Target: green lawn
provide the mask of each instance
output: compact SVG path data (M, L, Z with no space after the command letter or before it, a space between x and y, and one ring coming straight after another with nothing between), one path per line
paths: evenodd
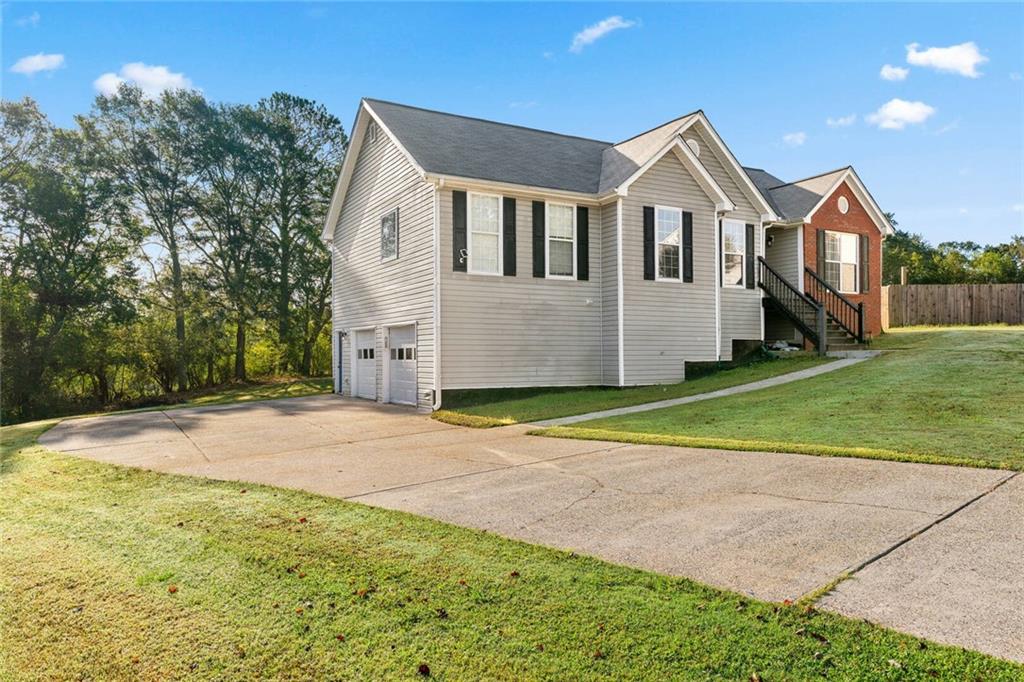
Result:
M626 388L600 387L520 388L454 391L444 392L443 409L434 416L443 421L470 426L495 426L544 420L698 394L759 380L814 366L829 361L810 354L780 359L767 359L733 368L725 369L680 383Z
M703 586L407 515L272 487L211 481L122 468L57 454L31 444L47 424L31 424L0 429L0 679L417 679L421 668L436 679L810 679L1021 679L1024 667L802 607L767 604Z
M546 431L550 435L738 449L795 451L816 454L849 455L1024 469L1024 327L899 328L875 341L871 347L887 351L881 357L825 375L756 392L665 409L581 423L575 427Z

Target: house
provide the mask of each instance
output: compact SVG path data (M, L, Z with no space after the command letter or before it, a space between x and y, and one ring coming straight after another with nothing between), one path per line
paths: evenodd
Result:
M728 360L749 345L783 338L822 348L828 343L850 345L879 332L880 242L893 229L851 167L788 183L762 170L742 168L701 110L615 144L368 99L361 101L348 150L329 209L323 236L332 249L334 389L347 395L437 409L447 389L571 385L639 385L682 381L687 363Z

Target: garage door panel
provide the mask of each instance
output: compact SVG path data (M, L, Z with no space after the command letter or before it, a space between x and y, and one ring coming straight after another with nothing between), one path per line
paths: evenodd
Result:
M375 400L377 396L375 334L374 330L364 330L355 332L355 357L354 362L356 367L355 385L353 391L354 395L358 397Z
M411 405L415 405L417 392L416 373L417 351L415 326L411 325L400 327L394 327L389 330L389 352L388 356L389 368L389 402Z

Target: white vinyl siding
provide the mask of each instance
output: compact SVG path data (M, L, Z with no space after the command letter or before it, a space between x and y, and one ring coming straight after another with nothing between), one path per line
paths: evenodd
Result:
M755 238L754 242L755 256L762 255L761 222L760 208L755 207L747 192L741 186L741 181L723 154L712 141L711 135L698 122L684 133L684 139L696 139L702 151L699 160L736 206L723 217L755 225ZM756 286L752 289L737 287L722 287L719 292L721 316L721 355L724 360L732 360L732 343L733 339L754 340L762 338L761 319L761 291Z
M602 335L602 383L606 385L619 385L618 338L618 295L617 250L618 231L617 218L617 203L613 202L602 207L599 222L595 222L595 217L591 215L591 225L599 225L600 257L594 261L600 263ZM592 232L590 236L591 245L598 241L598 235Z
M623 238L624 342L625 384L629 385L677 382L683 380L685 361L714 361L717 357L715 345L716 233L714 204L674 154L670 153L659 160L630 187L628 196L622 199ZM658 281L644 280L643 207L659 205L677 206L693 214L693 251L694 281L683 286L668 286Z
M516 276L483 276L452 270L452 191L464 189L450 185L440 190L441 270L441 325L443 330L441 382L444 389L558 385L597 385L602 383L602 257L602 208L587 203L589 210L589 281L533 277L532 202L548 199L542 195L511 193L503 195L516 201Z
M775 227L769 228L766 234L772 238L772 245L765 248L765 258L769 266L794 286L802 289L803 280L799 256L800 234L803 229L803 225L789 228ZM796 341L800 338L799 332L788 318L778 312L766 313L765 320L765 339L769 341L779 340Z
M362 145L333 237L332 276L332 311L334 332L348 332L341 345L342 358L343 394L352 395L352 367L355 345L354 328L372 328L376 359L385 359L384 341L387 325L415 322L417 331L417 401L420 408L429 408L433 402L428 392L433 388L433 187L419 178L418 173L386 135L379 134L376 143ZM401 219L401 258L381 262L381 216L397 208ZM383 361L376 363L378 399L383 399Z

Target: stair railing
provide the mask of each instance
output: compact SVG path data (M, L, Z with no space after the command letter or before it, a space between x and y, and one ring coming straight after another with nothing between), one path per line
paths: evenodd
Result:
M823 304L828 315L831 319L860 343L864 343L864 318L863 303L854 304L836 289L830 285L814 271L805 266L805 290L811 299Z
M823 305L811 299L767 264L763 257L759 256L757 260L759 268L758 286L766 292L769 298L775 301L778 306L794 323L806 338L810 338L815 345L820 355L825 355L827 348L827 315Z

